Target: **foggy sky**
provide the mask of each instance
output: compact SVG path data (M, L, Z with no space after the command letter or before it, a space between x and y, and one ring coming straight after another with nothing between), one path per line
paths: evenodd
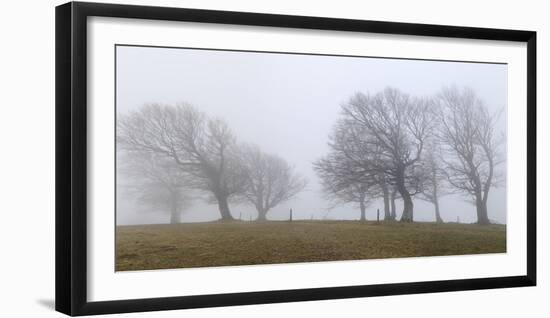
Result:
M430 96L436 94L444 85L471 86L491 111L507 108L507 65L491 64L324 56L137 47L117 46L117 113L122 114L138 109L146 103L189 103L210 116L220 117L227 122L240 142L257 143L265 152L277 154L286 160L309 181L308 187L294 199L276 207L268 213L268 219L287 219L289 208L293 208L294 218L359 219L359 209L352 205L343 205L327 210L333 204L325 200L317 177L312 168L312 163L328 153L328 137L339 115L340 107L356 92L375 93L390 85L414 96ZM117 224L168 223L169 215L139 205L121 189L117 189ZM444 221L456 221L458 215L461 222L474 222L476 218L475 206L466 201L467 197L455 195L441 197L441 214ZM183 222L215 220L220 216L216 205L197 200L183 213ZM503 184L499 189L493 188L489 194L488 211L490 220L506 223L506 190ZM435 220L433 204L414 198L414 216L416 221L431 221ZM256 212L252 206L231 204L233 217L255 218ZM383 203L379 200L367 207L367 219L375 219L378 208L383 218ZM506 112L499 122L498 130L506 132ZM402 203L397 199L397 217L401 215ZM120 184L125 182L124 175L118 173L117 178ZM499 169L506 169L504 163Z

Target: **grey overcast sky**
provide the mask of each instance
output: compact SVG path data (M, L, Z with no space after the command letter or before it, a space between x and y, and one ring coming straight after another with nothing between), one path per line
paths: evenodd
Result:
M117 46L117 113L122 114L135 110L147 103L170 103L187 102L209 115L223 118L233 130L239 141L258 144L264 151L277 154L284 158L309 180L308 188L293 200L276 207L268 214L268 218L281 219L288 218L289 208L293 208L295 218L358 219L360 213L354 206L344 205L328 210L332 204L323 198L318 179L312 168L312 163L328 152L328 136L339 114L340 105L356 92L377 92L390 85L412 95L427 96L435 94L444 86L455 85L472 87L492 112L507 107L507 65L492 64L350 57L242 52ZM117 224L167 223L169 215L137 205L131 196L119 188L117 202ZM459 216L462 223L476 221L475 208L461 196L449 195L441 199L441 211L444 221L455 221ZM184 213L182 220L190 222L212 220L218 217L217 206L197 200ZM504 185L497 189L493 189L489 196L489 218L502 223L506 223L506 190ZM434 210L431 204L415 199L415 220L434 221ZM255 210L250 206L233 204L231 208L234 216L255 217ZM376 209L383 211L382 202L376 201L367 210L367 218L376 218ZM506 133L506 113L503 113L498 129ZM119 174L117 179L124 183L124 176ZM398 203L398 218L402 206Z

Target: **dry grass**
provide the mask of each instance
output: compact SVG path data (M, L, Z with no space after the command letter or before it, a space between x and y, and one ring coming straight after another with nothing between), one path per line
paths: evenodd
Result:
M477 225L418 223L409 224L395 223L380 223L349 221L296 221L292 222L264 222L203 223L167 225L117 226L117 254L116 271L215 266L263 264L347 260L448 255L495 253L506 253L506 227L502 225L481 226Z

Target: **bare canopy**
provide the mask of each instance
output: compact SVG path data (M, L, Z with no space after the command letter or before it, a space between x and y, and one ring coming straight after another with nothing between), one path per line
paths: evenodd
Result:
M366 146L360 137L362 135L360 127L353 122L345 119L340 119L334 127L332 134L329 136L330 140L329 144L330 153L314 162L313 167L320 179L321 179L322 189L327 198L337 204L342 203L354 203L358 205L360 210L360 220L366 220L366 208L374 197L374 189L378 188L379 181L376 175L374 175L369 162L376 160L377 152L362 148Z
M168 105L150 104L124 115L119 115L117 122L117 141L125 150L151 152L169 158L190 177L190 181L194 187L206 191L211 194L211 199L217 203L222 220L233 220L228 202L231 197L243 192L246 185L245 170L237 155L238 151L234 136L225 122L219 119L211 119L191 106L184 104L174 106Z
M387 88L374 95L369 95L358 93L342 106L342 115L348 122L352 123L361 129L360 141L363 149L377 154L376 159L364 162L362 166L366 167L366 171L378 176L382 175L388 178L389 183L394 185L403 201L404 205L401 221L406 222L413 222L413 205L412 196L420 192L419 185L421 184L419 167L424 145L431 136L434 124L431 115L431 99L413 98L396 89Z
M258 220L267 220L266 216L269 210L283 202L287 201L294 197L306 187L307 181L295 172L293 167L289 165L286 161L279 156L265 153L256 145L247 145L242 147L242 157L246 170L247 184L242 196L249 202L254 205L258 213Z

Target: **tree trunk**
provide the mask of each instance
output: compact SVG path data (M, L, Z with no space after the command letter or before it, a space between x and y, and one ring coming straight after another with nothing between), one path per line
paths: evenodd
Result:
M366 221L366 208L365 204L363 200L361 200L360 203L360 209L361 213L360 220L362 221Z
M443 221L440 215L439 203L438 196L438 183L435 166L434 168L433 166L432 169L431 181L433 185L432 200L435 207L435 213L436 223L443 223Z
M396 198L396 190L394 189L391 196L391 206L390 219L393 221L397 220L396 219L396 206L395 202Z
M228 203L228 199L226 195L219 194L215 196L218 202L218 205L222 221L229 221L234 220L234 219L231 214Z
M383 193L384 209L384 219L385 221L389 221L391 219L390 210L390 201L388 188L386 184L384 183L382 186Z
M412 198L409 192L405 186L405 172L403 167L398 172L396 176L396 187L400 195L403 200L404 206L403 211L400 222L413 222L413 205Z
M443 223L443 221L440 215L440 212L439 203L437 199L434 200L435 211L436 223Z
M487 207L486 201L481 198L481 193L478 195L476 195L476 200L477 220L478 218L477 223L481 225L486 225L490 224L490 222L488 218Z
M181 222L180 211L179 212L177 197L176 198L174 194L172 194L171 202L170 215L170 223L173 224L177 224Z
M177 224L181 223L181 219L180 215L178 211L171 211L170 219L170 223L173 224Z
M267 216L267 209L257 208L258 216L257 221L266 221L267 219L266 214Z
M400 221L403 222L413 222L413 204L411 196L408 191L405 190L403 193L400 193L404 204L403 213Z

